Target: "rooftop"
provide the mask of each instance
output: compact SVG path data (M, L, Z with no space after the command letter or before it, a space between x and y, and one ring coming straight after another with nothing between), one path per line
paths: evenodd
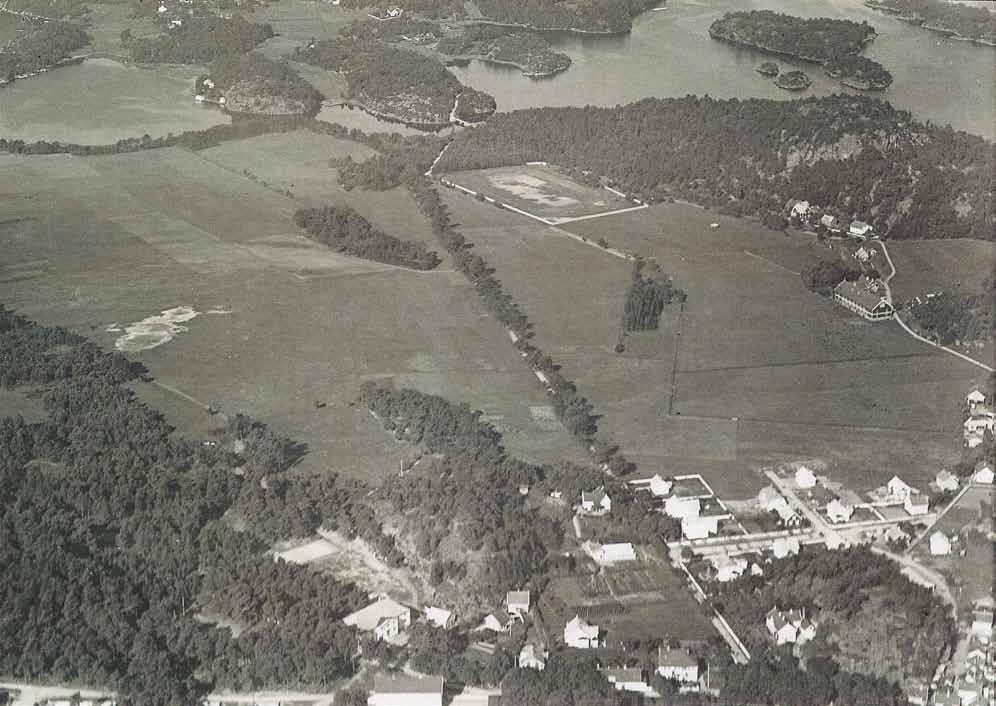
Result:
M877 291L872 291L872 281L863 276L854 281L845 280L836 286L833 292L861 306L870 312L883 301L889 302L886 298L884 288Z
M405 694L410 693L441 694L443 689L443 678L439 676L416 677L403 674L396 674L382 675L378 674L374 680L373 693L384 694Z

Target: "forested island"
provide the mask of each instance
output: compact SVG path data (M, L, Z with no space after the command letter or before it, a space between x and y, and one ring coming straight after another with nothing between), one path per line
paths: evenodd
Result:
M452 121L478 122L493 113L496 107L491 96L462 85L438 60L415 52L397 48L380 41L342 37L312 43L291 53L290 59L344 74L348 85L348 98L372 114L418 127L433 129L449 125Z
M550 76L567 69L571 63L570 57L563 53L554 51L547 41L538 34L494 25L470 25L461 34L444 38L437 43L437 50L443 55L477 59L489 62L514 66L520 69L525 76L534 78Z
M316 114L320 109L323 97L313 86L301 78L295 70L286 64L273 61L251 52L246 54L235 54L218 59L210 64L207 74L198 78L195 84L194 94L216 101L224 98L225 108L232 112L250 114L281 115L292 114Z
M996 14L986 9L942 0L866 0L865 5L874 9L898 16L898 18L921 26L927 29L970 41L996 47Z
M379 262L422 270L432 270L441 262L437 255L420 244L390 236L376 228L359 214L349 207L329 207L317 209L300 209L294 215L294 224L307 232L311 238L339 252Z
M831 76L842 79L848 86L865 90L882 90L892 83L892 75L878 63L863 57L861 62L851 60L876 36L875 30L867 23L825 18L800 18L767 10L730 12L713 22L708 31L711 38L823 65Z
M7 83L20 78L24 78L74 60L72 54L91 42L91 36L77 25L65 22L51 22L39 23L30 21L25 23L24 31L0 50L0 84Z
M873 224L875 231L893 238L932 238L965 237L992 240L994 231L990 165L996 160L993 144L973 135L914 121L909 113L867 96L835 95L791 101L719 99L700 97L649 99L613 108L540 108L497 114L482 127L456 135L435 169L442 172L523 164L530 161L548 161L579 175L585 170L611 178L620 189L647 202L679 197L734 215L760 216L781 212L788 199L805 199L823 208L860 217Z
M794 70L779 74L775 81L775 85L783 89L793 91L799 91L804 90L811 85L811 80L807 74L802 71Z
M770 77L774 77L778 76L780 69L778 65L774 62L762 62L755 70L762 75Z
M229 19L210 16L189 19L180 26L152 38L129 40L127 47L133 60L140 63L207 64L227 56L244 54L275 35L270 24L252 23L239 16Z

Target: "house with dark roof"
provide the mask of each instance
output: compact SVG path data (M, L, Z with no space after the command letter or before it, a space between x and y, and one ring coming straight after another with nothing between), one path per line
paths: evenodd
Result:
M863 275L856 280L852 281L844 280L835 287L833 297L835 302L847 309L870 321L878 321L891 318L894 313L894 308L885 291L884 287L876 280L871 280Z

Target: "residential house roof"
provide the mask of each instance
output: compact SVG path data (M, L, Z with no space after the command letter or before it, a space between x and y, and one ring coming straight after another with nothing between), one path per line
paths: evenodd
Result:
M432 624L442 628L447 627L452 617L452 612L438 607L426 606L424 612L426 619Z
M373 692L383 694L400 694L421 693L442 694L443 688L443 676L428 676L422 677L403 674L377 674L374 678Z
M362 631L372 631L386 619L395 618L404 615L410 615L411 609L387 597L382 597L373 603L345 617L342 621L347 625L353 626Z
M599 631L598 626L589 623L577 615L565 625L565 634L574 637L579 637L587 639L597 639Z
M682 668L689 667L697 667L699 663L684 650L667 648L659 653L658 660L658 665L665 667L678 667Z
M842 297L859 305L867 311L871 312L882 303L890 304L884 294L884 290L875 291L871 280L862 276L853 281L844 280L835 287L834 292Z
M530 592L526 590L522 590L520 591L508 591L506 597L506 605L523 605L530 606Z

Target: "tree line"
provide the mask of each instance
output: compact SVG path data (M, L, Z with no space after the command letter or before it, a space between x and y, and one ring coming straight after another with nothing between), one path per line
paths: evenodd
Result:
M665 306L676 300L683 303L686 299L686 293L674 287L670 277L662 271L656 263L651 263L649 275L642 274L648 265L644 260L639 259L634 262L632 277L624 305L623 320L623 331L657 330L660 316Z
M20 75L27 75L52 66L72 55L91 41L90 35L79 26L65 22L29 22L24 25L28 28L0 50L0 80L11 81Z
M322 208L300 209L294 215L294 224L308 233L311 238L339 252L379 262L422 270L433 270L441 261L437 254L420 243L402 240L382 232L350 207L327 206Z
M483 126L457 135L436 167L441 172L548 161L579 175L585 172L609 176L619 188L650 202L680 197L739 217L780 212L787 199L805 199L823 208L870 222L877 232L895 238L994 237L993 202L988 166L995 160L994 146L977 136L914 121L909 114L868 96L835 95L790 101L718 99L703 97L648 99L620 107L538 108L497 114ZM853 139L857 148L841 148L843 138Z
M984 342L992 339L994 331L994 291L991 277L981 294L942 293L910 304L910 310L917 325L921 328L933 339L942 344Z
M527 25L536 29L573 29L594 32L622 33L631 30L633 17L658 5L654 0L578 0L568 3L551 0L479 0L478 7L485 18L504 23Z
M207 64L232 54L244 54L275 35L270 24L253 23L237 15L230 19L214 16L186 18L181 26L174 28L155 37L145 39L137 38L130 41L127 47L134 61L141 63Z
M251 52L244 54L230 54L217 59L208 66L208 75L197 78L195 93L204 93L210 96L225 96L227 109L234 112L268 112L317 114L325 97L287 64L273 61L257 53ZM210 89L205 83L208 78L214 85Z

